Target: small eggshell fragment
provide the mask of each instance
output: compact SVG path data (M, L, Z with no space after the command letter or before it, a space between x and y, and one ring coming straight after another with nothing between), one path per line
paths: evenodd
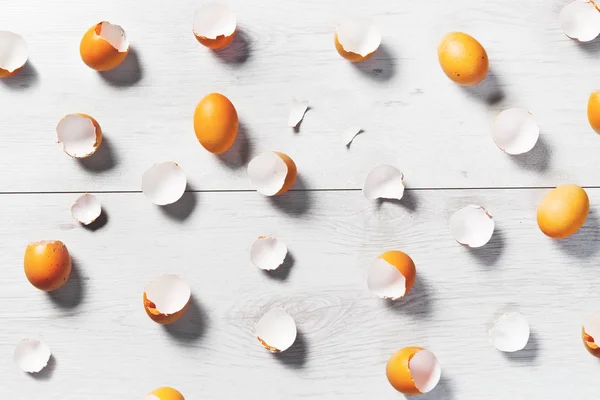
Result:
M71 208L73 218L79 222L84 225L88 225L94 222L100 215L102 211L100 203L95 196L88 193L86 193L79 197L74 203Z
M52 291L57 289L64 285L70 276L72 265L71 257L67 248L62 241L41 241L31 243L26 247L24 258L24 268L25 274L29 282L35 287L40 290L47 291Z
M413 395L428 393L436 387L441 377L441 367L436 356L431 351L418 347L406 347L395 353L388 361L386 367L386 376L391 385L398 391L404 394Z
M523 349L527 344L530 334L530 328L528 322L522 314L517 312L505 313L497 319L492 327L489 331L489 338L492 345L497 349L503 352L515 352Z
M65 153L74 158L85 158L91 156L99 147L102 142L102 131L97 121L89 115L81 113L65 115L58 123L56 128L57 136L57 140Z
M388 251L381 255L370 265L367 282L369 290L374 294L382 298L390 300L396 300L405 296L411 290L416 278L416 270L414 262L406 253L399 251Z
M540 130L533 117L529 112L523 109L512 108L503 111L498 115L493 125L492 134L494 140L497 146L508 154L515 155L526 153L534 147L539 137Z
M582 328L582 337L585 348L587 349L589 353L597 357L600 357L600 312L594 314L587 317L584 322Z
M564 34L570 38L582 42L588 42L594 40L600 33L600 13L596 5L592 1L578 0L570 3L563 7L559 15L560 25Z
M450 220L450 226L451 232L455 240L460 244L473 248L481 247L488 243L492 236L495 228L495 223L493 217L484 207L471 204L455 212Z
M297 128L299 123L303 120L305 114L308 109L309 105L308 101L298 101L294 100L292 104L291 110L288 119L288 126L292 128Z
M154 321L164 325L174 323L182 317L186 310L189 304L191 296L191 288L184 279L177 275L171 274L158 277L149 283L144 290L143 297L144 308L148 316Z
M288 191L294 185L297 175L297 167L293 160L285 154L280 152L270 151L261 154L250 161L247 169L250 185L253 189L266 196L271 196L280 195Z
M80 54L83 61L88 67L98 71L107 71L115 68L123 62L127 55L129 50L129 44L124 31L120 26L111 24L108 22L104 21L94 25L88 29L82 38L80 45Z
M404 176L402 172L392 165L382 164L371 170L366 177L362 191L365 198L369 200L384 199L390 199L399 200L403 197L405 189Z
M211 93L204 97L198 104L194 113L194 130L197 138L201 145L208 151L214 154L220 154L225 152L230 149L236 139L239 125L238 115L234 106L226 96L218 93Z
M14 75L21 70L27 61L29 56L29 52L27 43L24 38L17 34L9 31L0 31L0 78L8 77Z
M255 327L255 333L259 341L267 350L278 353L286 350L293 345L297 335L297 328L294 320L283 308L277 307L272 309L261 317Z
M587 114L589 123L592 128L596 133L600 134L600 91L596 90L591 93L588 101L587 110Z
M161 387L154 390L146 396L145 400L185 400L183 395L177 390L173 388L169 387Z
M176 162L162 162L154 165L143 174L142 181L142 190L145 196L154 204L162 206L174 203L180 199L185 192L187 181L185 173L181 167Z
M267 270L268 271L277 269L284 261L287 255L288 250L286 244L277 238L272 236L261 236L252 244L250 257L253 264L263 270Z
M371 57L380 46L382 39L381 31L378 27L371 19L363 17L351 17L341 21L337 27L334 39L336 49L342 57L352 62L358 62L363 61Z
M38 340L32 339L23 339L16 347L13 354L13 359L19 368L28 373L37 373L47 366L51 356L51 350L46 344Z
M444 73L454 82L464 86L473 86L483 81L487 75L489 67L489 62L487 54L484 48L476 39L469 35L461 32L453 32L445 35L442 39L438 47L438 59Z
M582 227L586 220L589 212L589 199L585 190L577 185L568 184L559 186L551 191L544 197L537 210L537 219L539 227L544 234L550 237L559 239L568 237L576 232Z
M344 131L342 135L343 143L349 148L356 136L362 133L363 129L357 126L351 126Z
M223 48L229 45L234 39L237 25L236 16L227 5L219 3L209 3L200 8L195 14L193 24L193 32L198 42L207 47L214 50Z

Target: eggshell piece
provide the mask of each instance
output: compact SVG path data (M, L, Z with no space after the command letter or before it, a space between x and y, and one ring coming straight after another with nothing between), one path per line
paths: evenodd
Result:
M72 265L70 254L63 242L54 240L56 241L42 241L30 243L25 250L24 261L24 271L27 278L30 283L39 290L48 291L52 291L57 289L64 285L70 276Z
M25 372L32 373L38 373L47 366L51 356L51 350L46 344L38 340L32 339L23 339L16 347L13 354L13 359L17 366Z
M493 124L492 135L497 146L508 154L515 155L526 153L534 147L539 137L540 130L531 113L523 109L513 108L502 111L498 116Z
M390 300L396 300L405 296L410 290L414 284L416 277L416 270L414 262L406 253L399 251L388 251L381 255L370 265L367 282L369 290L378 297Z
M380 46L382 39L381 31L372 19L362 17L352 17L342 20L337 27L334 39L336 49L342 57L352 62L358 62L363 61L371 57Z
M65 115L58 123L56 128L57 136L57 140L65 153L74 158L85 158L91 156L99 147L102 142L102 131L97 121L89 115L81 113Z
M530 336L530 328L528 322L522 314L517 312L505 313L497 319L492 327L489 331L489 338L492 345L501 352L515 352L521 350L526 347L528 341Z
M233 40L236 32L237 25L236 16L227 5L219 3L209 3L200 8L195 14L193 24L193 33L197 40L203 45L214 50L223 48L230 44Z
M588 42L594 40L600 33L600 12L592 1L574 1L564 6L560 13L559 17L561 28L564 34L570 38L582 42Z
M278 267L282 265L287 255L288 250L286 244L281 240L272 236L261 236L252 244L250 257L253 264L263 270L267 270L268 271L277 269Z
M308 109L309 105L308 101L300 101L294 100L292 104L291 110L288 119L288 126L292 128L297 128L298 124L303 120L305 114Z
M180 199L185 192L187 181L185 173L181 167L176 162L162 162L154 165L143 174L142 181L142 190L145 196L154 204L162 206L174 203Z
M211 93L203 98L198 104L194 113L194 130L197 138L201 145L208 151L214 154L220 154L230 149L236 139L239 125L238 115L234 106L227 97L219 93Z
M344 131L342 135L342 139L344 144L348 147L350 147L350 146L357 135L361 134L363 132L362 128L361 128L357 126L351 126Z
M587 114L589 123L592 128L596 133L600 134L600 91L595 91L590 94L588 101L587 110Z
M388 361L386 367L386 376L391 385L398 391L404 394L413 395L428 393L436 387L441 377L441 367L437 358L431 351L418 347L406 347L395 353Z
M74 203L71 208L73 218L84 225L88 225L94 222L100 215L102 211L101 205L97 198L93 194L86 193L79 197Z
M450 223L451 232L455 240L460 244L473 248L481 247L488 243L492 236L495 228L495 223L493 217L484 207L471 204L455 212L451 218Z
M458 32L452 32L445 35L438 46L438 59L444 73L454 82L464 86L473 86L483 81L487 75L489 68L489 62L487 53L483 46L474 38L466 33Z
M403 197L405 188L404 177L403 173L394 166L386 164L382 164L377 166L368 173L362 191L365 198L369 200L384 199L392 199L399 200Z
M24 66L28 59L29 55L28 45L24 38L17 34L9 31L0 31L0 78L8 77L14 75Z
M161 387L154 390L146 396L145 400L185 400L183 395L177 390L171 387Z
M537 210L537 218L538 224L542 232L549 237L560 239L565 238L574 234L582 227L586 220L589 212L589 199L585 190L577 185L568 184L559 186L551 191L544 197Z
M255 333L260 343L269 351L277 353L285 351L292 346L296 339L297 333L296 325L294 319L288 314L286 310L280 307L275 307L262 316L255 326Z
M596 313L587 317L584 321L582 328L582 337L585 348L587 349L589 353L597 357L600 357L600 313Z
M280 152L270 151L261 154L250 161L247 169L250 185L253 189L266 196L280 195L288 191L295 184L297 173L297 169L293 160L285 154Z
M88 29L82 38L80 45L80 54L83 61L88 67L98 71L107 71L115 68L123 62L127 55L129 50L129 43L122 27L104 21L94 25Z
M187 282L178 275L168 274L159 277L150 282L144 290L143 299L144 307L148 316L154 321L163 325L174 323L182 317L188 307L191 296L191 289Z

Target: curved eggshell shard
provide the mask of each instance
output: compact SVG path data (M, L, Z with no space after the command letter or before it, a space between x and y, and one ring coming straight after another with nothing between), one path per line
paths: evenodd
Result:
M214 50L221 49L229 45L233 40L235 36L237 28L236 16L227 5L220 3L210 3L205 5L195 13L193 25L193 32L196 39L203 45Z
M588 42L594 40L600 33L600 12L594 2L588 1L577 0L566 5L560 12L559 17L561 28L564 34L569 38L583 42Z
M276 307L264 314L257 323L255 329L255 333L258 340L267 350L278 353L286 350L292 346L296 339L297 333L296 325L294 319L282 307Z
M101 205L97 198L93 194L86 193L79 197L71 207L72 216L79 222L84 225L88 225L93 223L101 214L102 210Z
M493 326L489 331L489 338L492 345L501 352L514 352L519 351L526 347L528 341L530 336L530 328L528 322L522 314L517 312L503 314L495 321Z
M367 200L386 199L401 200L404 194L405 188L404 176L402 172L394 166L386 164L382 164L377 166L370 171L365 179L362 191L364 196Z
M368 286L370 291L374 294L382 298L390 300L396 300L405 296L411 289L416 279L416 270L414 262L406 253L399 251L388 251L379 256L371 265L369 269L368 280Z
M582 339L585 347L588 352L594 356L600 358L600 313L597 313L586 318L582 327Z
M175 203L184 195L187 184L187 179L184 171L177 163L169 161L155 164L142 175L142 190L145 196L153 203L157 205L162 206Z
M164 325L173 323L180 319L188 308L191 297L191 290L188 284L182 278L177 275L170 274L159 277L150 282L146 287L143 294L143 300L144 308L148 316L154 321Z
M82 113L66 114L59 122L56 128L57 136L57 140L66 154L74 158L86 158L95 153L101 144L103 136L101 128L98 122L92 116Z
M481 247L488 243L492 236L495 228L495 223L493 217L484 207L470 204L454 213L450 220L450 229L453 237L458 243L468 247L475 248Z
M527 110L515 108L511 108L503 111L497 116L492 129L492 136L497 146L508 154L515 155L526 153L532 149L538 141L540 130L532 115Z
M288 250L286 245L283 241L271 236L260 236L253 244L251 250L251 260L253 264L263 270L271 271L277 269L284 261L287 255Z
M51 356L51 350L46 344L38 340L32 339L23 339L16 347L13 354L13 359L17 366L25 372L32 373L38 373L47 366Z
M386 375L391 385L398 391L404 394L411 395L416 395L429 392L436 387L441 377L441 368L437 359L433 353L421 347L406 347L395 353L388 361L386 367Z
M253 189L266 196L274 196L282 194L288 191L294 185L297 175L297 167L293 160L288 156L281 152L272 151L263 153L251 160L247 169L250 185Z
M352 62L361 62L371 57L380 46L382 38L380 30L371 19L363 17L351 17L342 21L337 27L334 38L335 47L339 54L344 58Z
M80 54L83 61L88 67L98 71L107 71L115 68L124 61L129 51L129 43L126 38L125 32L120 26L111 24L107 21L103 21L89 28L83 36L80 45Z
M0 78L10 77L18 73L23 67L27 61L29 56L29 52L27 43L23 37L15 33L8 31L0 31Z

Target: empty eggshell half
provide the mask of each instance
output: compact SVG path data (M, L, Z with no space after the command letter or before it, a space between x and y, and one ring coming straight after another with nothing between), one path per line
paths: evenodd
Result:
M440 381L441 375L441 367L437 358L431 351L418 347L406 347L395 353L388 361L386 367L386 375L391 385L399 392L409 395L415 395L427 393L434 389Z
M367 281L368 287L371 292L379 297L390 300L396 300L406 295L412 287L416 278L416 270L414 262L407 254L400 251L389 251L379 256L370 266Z
M495 225L493 217L484 207L471 204L455 212L451 218L450 223L451 232L455 240L460 244L473 248L481 247L490 241L494 231Z
M277 307L272 309L261 317L255 327L255 333L259 341L267 350L278 353L286 350L293 345L297 335L297 328L294 320L283 308Z
M288 119L288 127L296 128L303 118L305 114L308 109L309 105L308 101L298 101L294 100L292 104L291 110Z
M100 215L102 211L100 202L98 200L94 195L87 193L78 198L74 203L71 208L72 215L74 219L83 224L88 225L94 222Z
M187 182L185 173L181 167L176 162L162 162L154 165L143 174L142 181L142 190L146 197L153 203L160 206L171 204L179 200L185 192Z
M16 347L13 354L13 359L19 368L28 373L37 373L47 366L48 363L51 356L50 348L44 343L38 340L32 339L23 339Z
M503 352L515 352L523 349L527 344L530 334L530 328L528 322L522 314L517 312L512 312L501 315L495 322L493 326L489 331L489 336L491 344L497 349Z
M276 270L284 261L288 251L286 244L282 241L272 236L261 236L252 243L250 258L253 264L263 270Z
M99 71L107 71L115 68L123 62L129 51L129 43L122 27L103 21L89 28L84 35L80 43L80 55L85 64L92 69Z
M371 19L363 17L351 17L340 22L336 29L335 38L335 43L336 49L341 56L352 62L358 62L366 60L374 54L381 44L382 38L381 31Z
M185 313L191 297L191 291L190 287L186 281L178 275L168 274L159 277L150 282L144 290L143 299L145 309L148 316L154 321L161 324L169 324L175 322Z
M503 111L497 116L492 129L492 136L497 146L502 150L511 155L523 154L531 150L535 145L539 137L540 130L533 117L529 112L523 109L512 108Z
M97 121L89 115L80 113L65 115L59 122L56 127L58 143L62 146L63 151L73 158L85 158L91 156L99 147L102 141L102 131Z
M588 42L594 40L600 33L600 12L593 1L579 0L567 4L561 11L559 16L560 24L564 34L570 38L576 40L583 42Z
M585 348L593 355L600 358L600 312L595 314L588 316L584 321L582 328L582 337L584 344Z
M24 66L28 59L29 53L27 42L18 34L8 31L0 31L0 78L11 76L15 74Z
M262 154L251 160L248 166L247 171L250 182L250 185L253 189L266 196L271 196L283 194L291 188L295 182L297 174L297 169L293 160L285 154L280 152L269 151Z
M369 200L384 199L392 199L399 200L403 197L405 188L404 177L402 172L392 165L383 164L376 167L369 172L366 178L362 191L365 198Z
M220 49L225 47L233 41L236 31L236 16L227 5L219 3L211 3L205 5L196 12L193 23L193 32L197 40L206 47L213 49Z

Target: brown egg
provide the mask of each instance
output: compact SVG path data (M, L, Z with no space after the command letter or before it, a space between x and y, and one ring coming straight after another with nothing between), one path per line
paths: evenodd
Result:
M220 154L228 150L233 144L237 136L239 122L237 112L234 106L228 98L221 94L217 93L211 93L203 98L198 104L194 113L194 128L197 139L204 148L210 152L216 154Z
M85 64L91 68L98 71L107 71L115 68L125 60L129 50L129 45L125 37L125 33L121 27L104 21L97 24L88 29L81 40L80 47L80 55Z
M590 94L587 107L587 112L588 120L590 125L596 132L600 134L600 91L595 91Z
M28 244L26 249L24 259L24 270L27 278L32 285L37 288L44 291L52 291L57 289L64 285L70 276L72 266L71 262L71 258L67 248L61 241L41 241Z
M584 223L589 213L589 199L587 194L584 189L576 185L570 184L557 187L546 195L538 207L537 216L538 224L543 233L552 238L565 238L577 232Z
M185 400L183 395L177 390L173 388L169 387L162 387L157 389L156 389L149 394L149 396L153 396L159 400Z
M476 39L469 35L461 32L453 32L445 35L440 43L438 47L438 54L439 62L445 74L453 81L464 86L473 86L483 81L488 73L489 65L488 57L484 48Z

